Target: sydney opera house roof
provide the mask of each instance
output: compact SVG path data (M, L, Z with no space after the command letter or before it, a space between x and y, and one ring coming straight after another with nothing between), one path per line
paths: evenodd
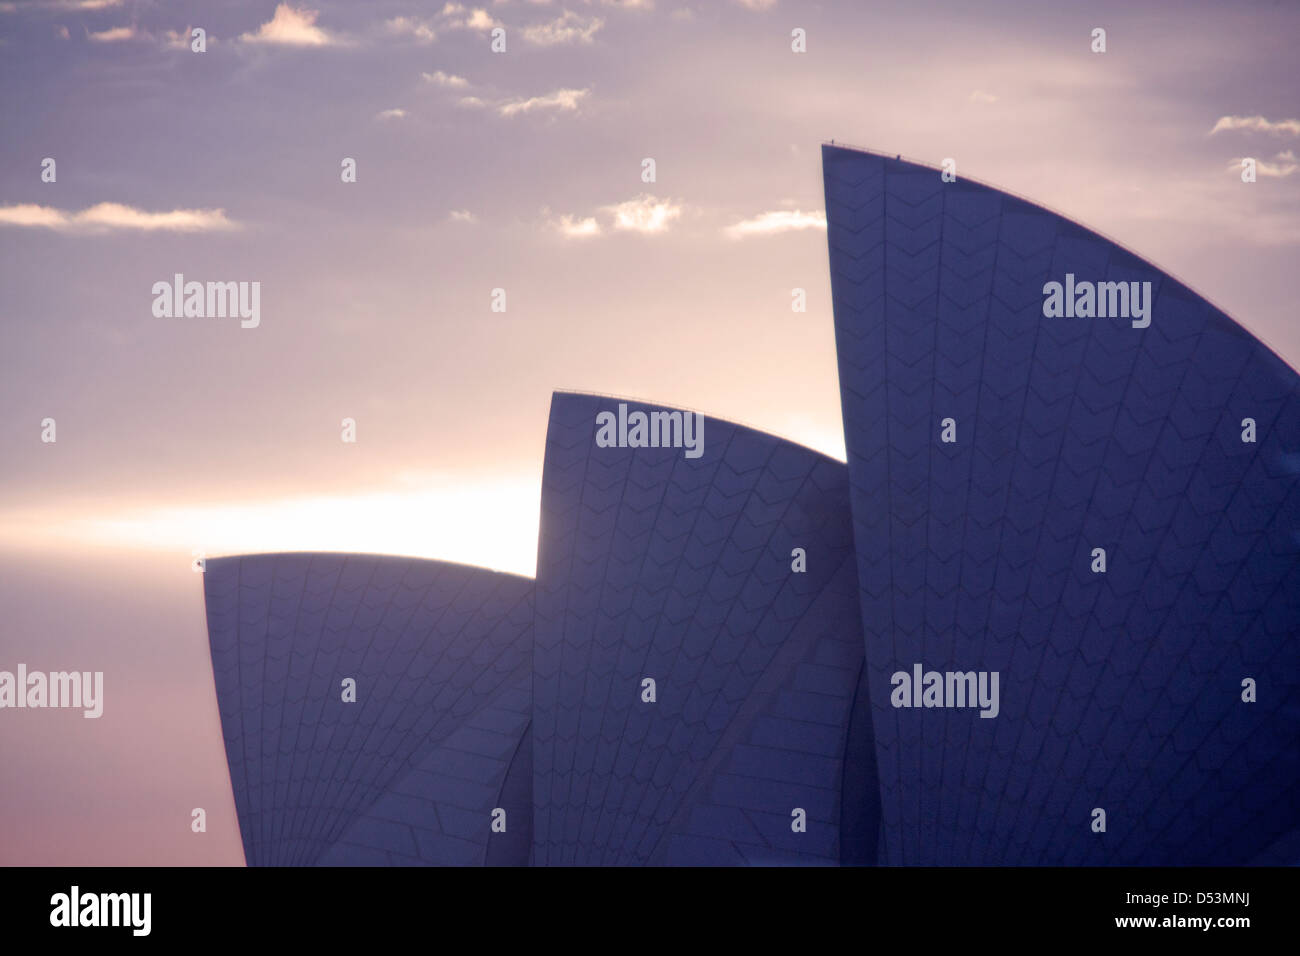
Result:
M864 665L848 507L848 474L843 464L780 439L709 418L701 457L692 460L677 448L597 447L592 427L598 413L621 403L595 396L557 393L552 402L545 455L534 633L534 864L666 863L673 864L805 863L874 860L877 822L873 781L853 780L854 772L874 777L868 744L870 713L859 679ZM794 811L805 811L806 830L792 829ZM654 680L655 702L642 699L646 679ZM794 570L796 548L804 552L805 570ZM631 412L653 407L629 402Z
M830 267L848 465L754 429L634 400L557 391L547 425L536 580L432 561L366 555L288 554L209 559L205 587L213 666L241 833L249 865L901 865L1228 864L1295 862L1300 849L1300 396L1296 372L1230 318L1156 267L1068 219L988 186L868 151L823 147Z
M859 580L882 796L882 861L891 863L956 864L1244 863L1300 819L1300 392L1295 371L1220 311L1150 264L1064 218L982 184L943 181L938 170L856 150L826 146L823 160L836 334ZM892 708L888 695L891 674L920 662L928 669L1001 672L1001 714L984 721L963 710ZM1152 283L1149 326L1125 318L1045 317L1045 286L1072 275L1080 282ZM1257 682L1257 701L1243 701L1245 679ZM1091 828L1095 809L1106 811L1106 832ZM1095 571L1094 549L1104 549L1105 571Z
M207 615L219 706L246 859L249 865L526 864L531 810L530 752L523 746L530 717L532 582L528 579L435 561L367 555L278 554L208 559L205 580ZM505 809L505 833L491 831L491 811ZM346 700L344 681L352 681L355 700Z

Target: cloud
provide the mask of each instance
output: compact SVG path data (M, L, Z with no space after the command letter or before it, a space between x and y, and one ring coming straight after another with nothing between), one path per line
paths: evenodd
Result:
M968 97L971 102L984 103L990 104L999 101L996 95L980 90L973 90Z
M1219 118L1211 130L1210 136L1223 131L1234 131L1241 130L1268 133L1274 135L1300 135L1300 120L1294 119L1271 121L1260 115L1252 116L1224 116Z
M1280 161L1275 164L1263 159L1256 159L1256 173L1258 177L1279 178L1286 178L1300 169L1300 165L1294 162L1294 155L1288 150L1274 157ZM1236 157L1227 165L1226 170L1232 173L1240 174L1244 157Z
M107 29L99 32L88 33L89 39L94 42L109 43L135 39L138 35L134 26L122 26Z
M672 221L680 217L682 210L681 205L669 199L661 200L651 195L642 194L630 200L600 207L597 212L611 218L611 227L617 231L628 231L649 234L665 232ZM553 218L550 208L544 206L541 211L549 226L567 239L585 239L604 235L605 229L594 215L583 217L566 214Z
M239 38L245 42L297 46L324 46L338 43L337 38L315 25L320 12L304 8L296 8L287 3L281 3L276 8L271 20L261 25L256 33L245 33Z
M86 12L111 8L121 6L124 0L38 0L30 1L25 3L7 2L0 3L0 12L11 13L21 9L42 12Z
M407 113L403 108L392 108L383 110L376 114L376 119L383 120L400 119L405 117Z
M593 42L593 36L604 26L604 20L599 17L584 18L579 14L566 10L560 17L552 21L523 28L523 38L536 45L547 46L572 43L589 44Z
M385 29L391 36L410 37L423 44L432 43L436 38L436 32L428 22L405 16L398 16L385 21Z
M824 212L820 211L805 213L798 210L779 210L765 212L747 220L743 220L725 228L724 232L729 238L736 239L810 229L826 229L827 224Z
M188 26L183 30L167 30L162 34L163 46L169 49L190 50L193 42L193 26ZM218 42L216 38L205 34L205 43L210 46Z
M451 210L448 217L450 221L454 222L472 224L477 223L478 217L472 212L468 210Z
M422 72L422 77L427 81L436 85L453 88L464 88L469 86L468 80L462 77L446 73L441 70L438 70L433 73Z
M36 204L24 204L0 207L0 226L41 227L65 232L95 234L116 230L195 232L230 231L238 229L238 225L227 218L223 209L178 209L165 212L148 212L118 203L102 202L79 212L69 212Z
M66 26L60 25L55 27L55 32L58 37L65 40L70 39L70 34L69 30Z
M501 24L489 15L486 10L479 8L468 10L463 4L448 2L444 6L440 14L444 19L443 26L450 29L488 30Z
M644 233L657 233L666 231L670 222L680 217L682 210L681 206L669 200L660 200L653 196L644 194L633 199L603 208L614 216L614 229Z
M737 3L751 10L765 10L774 6L777 0L736 0Z
M505 99L489 99L476 95L464 95L456 102L459 107L478 109L494 109L500 116L509 117L532 112L545 111L572 112L577 110L582 100L589 95L590 89L573 89L563 88L547 94L530 97L516 97ZM468 81L460 77L446 74L439 70L433 74L425 73L421 75L428 81L445 87L462 88L470 87Z
M570 89L566 88L541 96L524 99L518 98L500 103L497 107L499 114L506 117L541 110L576 111L581 101L591 93L589 89Z
M67 218L65 213L55 209L34 204L20 204L20 205L0 207L0 225L31 226L57 228L63 225Z
M566 238L577 239L599 236L602 230L595 217L588 217L581 219L566 214L560 217L551 224Z

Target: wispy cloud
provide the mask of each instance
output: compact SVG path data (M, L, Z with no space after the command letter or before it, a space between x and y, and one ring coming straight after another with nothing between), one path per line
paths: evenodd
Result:
M969 95L969 100L972 102L990 104L998 101L998 97L994 94L981 90L973 90Z
M380 111L376 115L376 119L383 120L391 120L404 118L407 114L406 110L399 108L391 108Z
M432 73L424 72L420 75L427 81L436 85L453 88L466 88L469 84L467 79L452 74L448 74L441 70L438 70Z
M156 34L147 29L135 25L115 27L96 32L86 31L89 41L100 43L112 43L135 40L161 43L163 48L179 50L190 50L193 39L192 34L193 27L187 26L183 31L168 29ZM68 28L61 26L56 28L56 34L64 39L69 39ZM218 42L215 37L205 36L205 42L209 46Z
M729 238L738 239L754 236L761 236L808 229L826 229L827 223L824 211L804 212L797 210L776 210L762 213L749 219L743 220L725 228L724 232Z
M588 238L599 236L602 230L595 217L588 217L580 219L567 214L552 220L551 224L564 238L577 239Z
M441 87L463 90L467 93L457 100L457 106L469 109L492 109L505 118L535 112L576 112L581 103L590 93L590 89L578 89L562 88L546 94L528 97L519 96L504 98L481 95L477 92L470 93L471 85L467 79L439 70L432 73L422 72L422 77L428 82Z
M91 41L103 43L120 42L137 38L138 34L134 26L119 26L96 32L91 32L87 34Z
M663 232L667 230L670 223L680 217L682 210L681 205L667 199L661 200L651 195L644 194L633 199L604 207L613 217L614 229L650 234Z
M603 217L609 217L609 227L616 231L627 231L649 234L666 232L670 223L682 215L682 205L670 199L660 199L648 194L644 194L619 203L599 207L596 212ZM549 208L544 206L541 211L548 227L568 239L583 239L606 235L606 229L595 216L580 216L568 214L553 217Z
M604 20L599 17L586 18L567 9L559 18L545 23L525 27L522 32L525 39L535 45L548 46L574 43L589 44L593 42L594 35L604 26Z
M337 43L339 39L315 24L320 12L304 8L296 8L287 3L281 3L276 8L271 20L261 25L255 33L243 33L240 38L243 42L295 46L325 46Z
M441 10L440 15L443 19L442 26L451 29L462 29L483 31L502 25L482 8L468 9L463 4L455 2L447 2Z
M0 13L12 13L21 9L25 11L64 12L86 12L117 7L122 5L123 0L29 0L23 3L9 2L0 3Z
M775 6L777 0L736 0L740 5L752 10L765 10Z
M550 111L569 112L577 110L581 101L589 95L590 89L566 89L558 89L552 93L528 98L516 98L499 103L496 108L499 114L506 117L538 111Z
M1225 131L1238 131L1261 132L1273 135L1293 135L1300 136L1300 120L1294 119L1271 121L1261 115L1247 116L1229 116L1221 116L1210 131L1210 136Z
M409 37L423 44L432 43L436 38L436 32L431 24L425 21L405 16L399 16L385 20L385 30L389 35L399 37Z
M79 212L70 212L36 204L22 204L0 207L0 226L33 227L72 233L97 234L115 230L193 232L231 231L239 228L238 224L228 219L223 209L179 209L163 212L149 212L118 203L102 202Z
M448 217L450 221L460 223L473 224L478 222L478 217L472 212L468 210L451 210Z
M192 28L188 27L183 31L171 30L166 30L162 35L163 45L168 48L173 49L189 49L192 42Z
M1261 177L1274 178L1285 178L1300 170L1300 164L1296 163L1294 154L1290 149L1279 153L1274 157L1278 162L1272 162L1262 159L1256 159L1256 175ZM1244 157L1238 157L1231 160L1225 170L1236 174L1240 174Z

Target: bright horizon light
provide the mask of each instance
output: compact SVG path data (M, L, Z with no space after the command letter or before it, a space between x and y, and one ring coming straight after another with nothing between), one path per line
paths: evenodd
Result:
M56 547L73 545L176 552L187 556L198 550L208 557L252 553L318 551L378 554L442 560L535 577L541 483L535 478L506 478L421 489L267 499L244 503L223 503L133 508L109 515L20 513L0 519L7 544Z

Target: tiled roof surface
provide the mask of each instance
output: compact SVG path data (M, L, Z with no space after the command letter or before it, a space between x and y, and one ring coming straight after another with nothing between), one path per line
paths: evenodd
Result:
M1234 863L1247 861L1296 824L1300 811L1300 393L1295 372L1223 313L1149 264L1073 222L989 187L961 180L944 184L937 169L827 145L823 158L836 333L862 608L882 797L884 860L912 864ZM928 669L1001 672L1001 715L991 720L961 709L894 709L889 676L918 662ZM1151 281L1155 300L1150 328L1112 319L1043 317L1044 285L1068 274L1091 281ZM1243 418L1257 421L1258 443L1242 443ZM1241 701L1244 678L1258 681L1258 703ZM1092 809L1107 810L1107 832L1091 832ZM944 418L956 420L956 444L939 441ZM1091 572L1092 549L1106 551L1106 573Z
M848 511L846 470L842 464L790 443L716 419L705 418L703 455L689 459L681 448L602 448L595 445L597 411L617 409L618 400L556 392L547 433L537 584L534 662L535 864L634 864L829 863L873 857L876 836L874 784L854 792L863 798L847 810L856 845L841 845L841 780L850 718L862 662ZM792 572L792 549L806 549L807 572ZM644 678L656 681L656 702L642 701ZM791 828L796 808L807 813L806 833ZM870 747L863 745L858 763L871 761ZM628 402L631 412L655 407Z
M441 562L369 555L269 554L208 560L205 581L208 625L221 720L248 865L482 863L491 840L505 844L515 826L526 834L531 818L527 792L508 807L500 802L508 767L516 760L529 718L531 580ZM507 809L506 834L490 834L491 811ZM356 703L343 703L343 679L356 680ZM523 859L497 854L496 862L526 863L526 839Z

